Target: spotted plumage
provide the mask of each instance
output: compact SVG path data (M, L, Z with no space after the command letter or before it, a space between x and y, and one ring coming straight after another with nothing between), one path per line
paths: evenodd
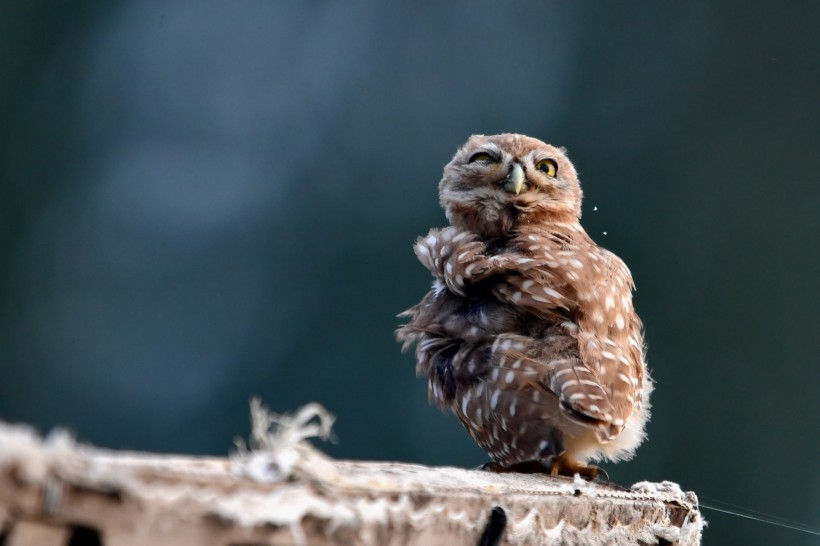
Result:
M415 254L433 276L433 287L420 303L402 314L411 320L396 332L405 349L415 344L417 374L427 377L431 400L441 408L453 410L470 434L502 469L533 461L542 462L554 473L596 475L597 470L584 464L590 460L630 458L642 440L649 413L648 396L652 387L645 364L642 325L632 306L633 281L629 270L617 256L595 244L579 223L582 194L575 170L564 151L523 135L472 136L445 168L439 195L451 226L432 230L415 244Z

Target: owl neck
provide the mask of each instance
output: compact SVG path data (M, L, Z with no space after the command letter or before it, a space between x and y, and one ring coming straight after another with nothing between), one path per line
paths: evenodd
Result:
M534 208L532 209L523 209L518 211L515 224L522 227L527 226L544 227L551 231L566 229L570 231L574 231L576 226L580 226L578 212L565 209Z
M454 205L448 209L448 218L453 225L476 234L485 242L498 241L502 247L504 241L509 241L517 237L522 231L541 230L552 232L563 232L567 234L583 232L579 222L577 213L566 209L520 208L511 206L495 209L491 215L487 209L483 210L473 207Z
M516 227L508 240L508 244L518 246L530 244L534 241L538 241L544 245L555 245L559 248L564 248L568 245L572 246L594 244L594 242L584 229L576 217L564 217L547 222L522 222Z

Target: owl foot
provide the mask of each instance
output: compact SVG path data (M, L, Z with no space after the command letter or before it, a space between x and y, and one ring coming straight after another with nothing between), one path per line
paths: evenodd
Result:
M577 474L589 481L600 479L608 484L610 480L608 474L603 468L558 456L549 463L535 460L504 466L496 462L488 462L475 469L496 473L548 474L554 476L566 476L571 477Z
M589 465L583 462L574 460L563 455L560 455L553 458L549 465L549 474L555 476L559 475L572 477L577 474L589 481L594 481L599 478L608 483L610 481L608 474L604 469L594 465Z

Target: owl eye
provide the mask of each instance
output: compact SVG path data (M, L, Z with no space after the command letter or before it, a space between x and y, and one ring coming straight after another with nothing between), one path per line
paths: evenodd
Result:
M546 159L539 161L536 165L536 169L546 174L551 177L555 177L557 170L557 166L556 162L550 159Z
M499 161L495 157L490 154L486 152L479 152L472 155L469 160L469 163L479 162L490 163L496 163Z

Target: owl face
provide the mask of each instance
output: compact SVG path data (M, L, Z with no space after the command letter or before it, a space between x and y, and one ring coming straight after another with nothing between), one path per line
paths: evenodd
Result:
M439 187L441 203L451 224L475 233L484 238L508 237L514 233L517 226L537 223L577 221L580 216L581 191L575 170L563 151L533 138L515 134L503 134L491 136L474 135L458 151L446 167Z

